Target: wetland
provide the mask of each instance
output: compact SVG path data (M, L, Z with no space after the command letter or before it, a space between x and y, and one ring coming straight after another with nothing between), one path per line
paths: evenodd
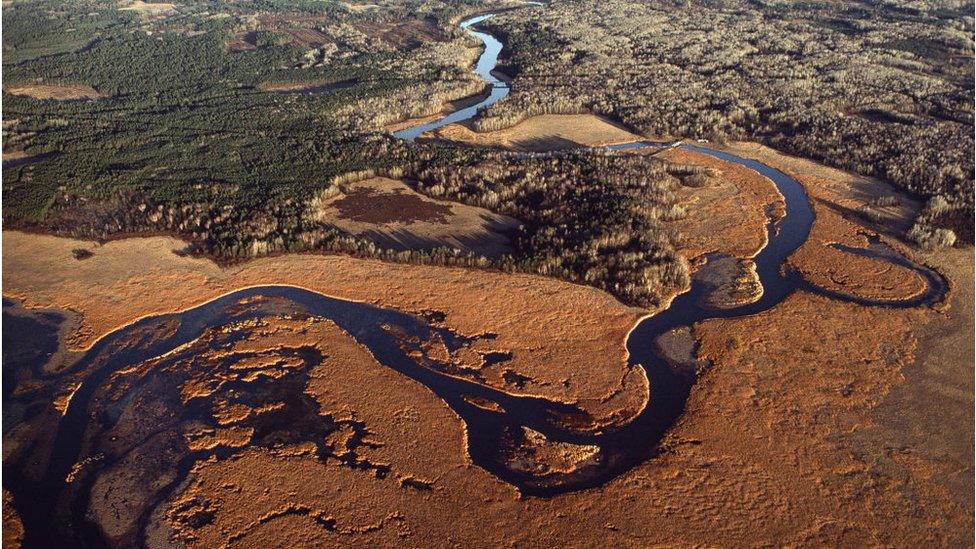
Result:
M972 530L971 482L959 480L972 470L971 434L924 451L928 427L972 404L972 371L932 376L948 337L962 354L972 353L972 249L963 243L937 251L908 232L943 231L972 198L935 203L931 189L909 196L886 183L724 137L740 135L726 124L719 142L673 140L639 110L627 113L587 94L586 105L565 104L565 81L542 93L537 63L567 35L566 1L505 3L501 11L478 2L300 6L288 10L237 6L219 20L190 6L137 4L113 14L93 12L98 37L70 54L97 65L128 24L163 36L151 48L170 48L174 33L189 42L223 36L210 55L233 60L223 74L251 76L227 98L158 95L196 97L182 121L237 103L288 122L288 132L243 132L231 142L209 141L205 158L231 145L239 160L214 164L189 196L182 172L159 187L130 187L126 178L166 172L113 160L111 193L63 185L44 195L60 174L84 175L76 149L50 156L63 131L25 115L37 102L66 119L133 107L130 89L93 70L86 85L38 85L28 94L25 76L60 64L64 52L37 49L28 35L15 35L13 108L5 111L5 203L4 258L4 543L29 546L401 545L406 539L475 545L628 544L960 544ZM597 68L593 42L581 40L572 62ZM871 124L906 124L905 116L870 116ZM939 191L966 185L946 170ZM19 3L10 20L28 17L34 8ZM201 133L188 124L183 137L207 144ZM918 404L941 393L943 410ZM828 162L850 168L850 157L827 155ZM618 81L608 80L604 96L619 95ZM421 66L415 78L390 75ZM288 167L313 165L297 178ZM276 151L265 161L249 151Z

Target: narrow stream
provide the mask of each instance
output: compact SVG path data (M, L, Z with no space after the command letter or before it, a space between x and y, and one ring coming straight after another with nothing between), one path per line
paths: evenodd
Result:
M451 124L471 119L481 110L490 106L508 95L510 87L507 83L495 76L492 72L496 67L504 44L492 35L474 30L471 27L487 20L497 14L489 13L468 18L460 23L460 27L466 30L479 39L484 44L484 50L477 60L475 71L490 87L489 94L485 98L473 105L460 109L432 122L411 127L398 131L393 134L396 138L412 141L423 133ZM529 3L533 5L540 5L536 3Z

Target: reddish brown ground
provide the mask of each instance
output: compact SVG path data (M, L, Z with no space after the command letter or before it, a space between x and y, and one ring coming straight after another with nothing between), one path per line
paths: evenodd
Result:
M911 359L912 331L928 312L906 311L884 317L884 328L867 332L858 327L879 321L876 311L799 293L771 313L730 321L709 322L697 328L703 354L715 364L695 389L684 417L667 439L668 452L596 490L545 499L518 499L513 490L465 460L463 433L451 411L422 387L394 375L365 356L339 334L321 341L332 357L308 388L328 411L343 410L366 423L379 446L366 454L372 462L390 463L396 473L384 479L334 463L324 463L299 447L265 451L253 448L229 460L199 463L188 489L168 508L169 520L161 519L155 530L163 538L175 527L193 547L229 543L247 546L276 536L331 545L437 543L483 546L600 543L615 545L953 545L967 541L973 520L945 488L929 480L934 468L914 453L892 452L887 441L861 438L878 428L869 412L899 379L899 371ZM196 528L187 527L187 515L212 511L213 520ZM416 478L422 488L402 480Z
M3 490L3 497L2 526L2 545L4 549L11 549L20 547L23 539L23 526L12 501L12 495L7 490Z
M451 213L451 206L423 199L419 196L402 192L384 193L371 188L358 187L331 204L338 210L338 216L343 219L369 223L409 223L420 221L439 223L447 223L447 218Z
M792 258L790 263L800 269L808 281L822 288L861 298L882 301L897 301L921 295L927 288L927 283L923 277L910 269L887 262L858 256L825 246L818 248L814 246L807 246ZM832 215L824 212L825 216Z
M386 463L395 473L384 477L312 455L303 443L245 448L233 458L196 463L190 483L151 516L149 545L170 543L175 537L195 547L274 544L406 545L807 546L967 546L973 532L971 424L972 396L972 249L947 251L924 258L954 281L950 307L907 309L864 307L799 292L769 311L749 317L707 321L695 327L700 356L713 362L692 392L684 414L666 438L662 454L596 489L546 499L526 498L467 460L463 423L429 390L381 366L346 334L324 322L314 338L328 358L312 372L305 390L324 412L365 422L375 443L362 451L372 463ZM514 353L506 366L532 378L523 391L579 402L604 418L634 405L634 398L599 402L621 384L623 339L640 314L597 291L537 277L388 264L339 257L282 256L223 270L206 261L169 255L178 242L165 239L112 242L81 263L70 258L71 250L87 243L8 232L4 234L4 294L25 299L28 305L70 308L84 314L83 329L75 333L73 346L86 346L99 335L143 315L184 308L235 288L262 283L293 281L311 289L410 311L443 310L446 324L465 334L498 333L483 349ZM861 205L878 185L760 150L741 149L802 180L814 199L817 216L810 240L790 261L804 272L858 292L911 295L910 278L879 265L832 260L825 243L864 244L860 226L840 215ZM278 350L296 335L270 332L252 344ZM485 368L483 381L516 392L499 369ZM220 415L230 428L248 411L226 406ZM216 431L203 434L235 445L244 432ZM734 238L714 244L703 238L699 249L733 249ZM963 427L945 430L946 418ZM762 220L750 210L751 226ZM909 426L896 420L911 413Z
M641 404L646 396L639 372L628 373L622 340L644 311L619 305L612 297L597 290L537 276L511 275L461 269L400 265L340 256L293 255L267 258L224 269L207 260L180 257L172 253L186 244L165 237L114 241L97 248L87 242L4 231L4 296L24 300L29 307L43 306L78 311L84 318L82 325L68 337L70 348L84 349L104 334L144 316L184 309L240 288L268 284L292 284L329 295L412 312L437 311L445 314L444 324L464 335L497 334L494 339L480 339L472 351L513 353L512 360L484 367L474 356L465 371L491 386L515 393L535 394L575 402L593 413L598 423ZM73 260L72 249L89 248L95 253L84 261ZM510 370L529 379L525 383L514 384L505 371Z
M701 188L685 187L678 192L678 201L688 212L688 216L673 223L681 234L681 251L690 259L709 252L724 252L740 258L750 258L756 255L766 242L766 224L769 218L766 212L770 211L775 218L781 217L784 206L783 199L772 182L753 171L739 165L696 153L678 149L672 149L657 156L678 165L687 164L712 168L717 173L708 179L708 183Z
M323 194L312 199L310 206L316 220L328 224L348 233L371 240L382 248L419 250L446 247L458 249L478 256L497 257L514 252L509 236L520 224L517 220L483 208L430 198L415 191L402 181L381 177L373 177L326 190Z

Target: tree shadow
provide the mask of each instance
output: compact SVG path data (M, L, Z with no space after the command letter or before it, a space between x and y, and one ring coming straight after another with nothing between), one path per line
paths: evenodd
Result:
M515 140L511 141L516 149L527 151L538 152L543 152L557 150L573 149L581 147L582 145L574 141L555 135L542 136Z

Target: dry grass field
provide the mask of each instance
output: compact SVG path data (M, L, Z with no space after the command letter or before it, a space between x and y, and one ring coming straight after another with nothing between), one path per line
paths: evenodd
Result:
M34 99L67 101L70 100L86 100L97 99L105 97L92 87L84 84L17 84L4 86L4 91L8 93L30 97Z
M505 129L487 132L475 132L466 124L452 124L431 132L428 136L449 141L463 142L476 145L508 148L514 150L531 151L535 152L587 146L600 146L637 140L641 138L605 118L592 115L583 114L579 115L542 115L529 118Z
M339 460L321 459L307 442L262 447L246 425L260 411L216 407L222 426L190 432L195 444L225 444L239 449L232 458L197 462L186 484L149 513L148 543L179 540L195 548L227 544L303 543L384 545L434 539L468 545L609 543L614 545L773 544L800 545L965 545L973 528L972 501L959 495L972 490L972 442L940 428L946 416L962 423L972 404L972 370L964 367L972 348L972 249L918 256L881 231L884 241L940 270L953 282L949 301L933 308L897 309L858 306L800 291L773 309L754 316L704 322L694 327L698 358L712 364L693 390L684 414L664 440L664 453L596 489L548 498L520 498L514 488L472 465L465 451L466 431L456 415L426 388L384 367L327 319L300 326L286 313L239 343L253 350L282 352L298 342L312 341L327 359L309 368L304 388L324 415L351 419L368 429L368 446L341 429L328 440L331 448L355 448L356 459L388 468L382 476ZM104 334L145 315L184 309L235 289L262 284L293 284L332 295L407 311L444 313L443 324L467 336L491 332L497 337L478 340L476 352L510 351L505 367L529 379L522 390L507 383L500 367L478 368L478 381L508 391L577 403L601 419L643 407L646 385L625 379L623 340L642 314L596 290L539 277L434 267L396 265L339 256L285 255L222 268L209 261L174 255L183 243L163 237L94 243L5 231L5 296L32 306L78 311L83 319L66 344L82 350ZM733 144L735 153L756 157L804 182L818 214L809 241L789 261L813 282L850 295L908 297L918 290L912 275L866 258L835 258L827 244L862 245L871 229L852 211L890 188L749 144ZM672 159L706 164L718 170L710 211L760 212L778 200L762 180L691 153L675 152ZM414 197L419 208L363 210L355 190L328 203L333 219L375 223L386 217L432 219L456 214L451 208ZM118 536L126 533L125 513L109 513L126 478L106 475L90 508ZM723 251L737 258L750 258L762 241L697 234L690 224L688 240L698 252ZM404 192L398 182L369 180L368 192ZM94 254L81 262L71 256L80 247ZM911 202L901 197L909 220Z
M495 258L512 251L507 233L513 231L519 224L517 220L481 208L445 201L434 200L419 194L401 181L385 178L372 178L347 185L344 192L323 200L317 200L313 214L317 221L331 225L354 235L368 238L385 248L402 249L424 249L446 246L483 256Z
M176 7L175 3L153 2L146 2L142 0L133 0L133 3L118 9L125 11L132 11L147 16L156 16L165 15L174 11Z
M146 316L185 309L240 288L273 284L298 286L332 296L417 313L433 311L445 314L444 324L465 335L496 334L491 340L479 340L475 351L513 353L511 360L484 367L478 355L470 357L469 371L481 382L511 393L532 394L575 403L593 413L595 423L642 405L646 396L637 383L621 392L628 371L622 340L644 311L624 306L602 291L536 276L510 275L453 268L413 266L327 255L287 255L266 258L222 269L209 260L180 257L172 253L186 244L170 238L156 237L115 241L99 246L89 242L6 231L4 235L4 296L22 301L29 307L48 307L76 311L83 316L82 325L69 337L69 348L82 351L107 333ZM94 254L81 262L73 258L72 249L89 248ZM528 379L518 389L505 374L506 369ZM587 367L580 368L580 357L586 357Z

